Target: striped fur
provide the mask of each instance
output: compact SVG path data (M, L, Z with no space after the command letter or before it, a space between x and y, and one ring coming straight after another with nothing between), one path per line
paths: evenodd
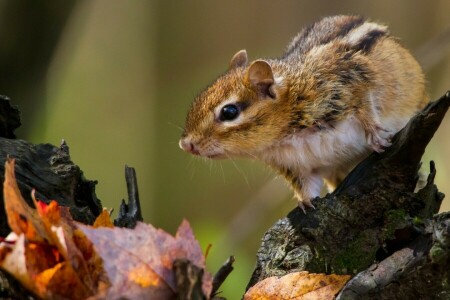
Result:
M294 190L300 206L311 204L310 200L319 194L323 178L332 191L351 169L372 151L380 152L390 144L389 138L404 126L409 119L428 102L422 70L411 54L390 35L386 26L370 21L358 16L334 16L325 18L305 28L294 38L281 58L261 60L248 64L246 51L241 50L232 59L229 70L201 93L194 102L187 116L185 130L179 145L187 151L206 157L218 157L241 156L259 159L271 166L285 177ZM234 121L222 122L217 116L223 106L230 103L242 108L241 114Z

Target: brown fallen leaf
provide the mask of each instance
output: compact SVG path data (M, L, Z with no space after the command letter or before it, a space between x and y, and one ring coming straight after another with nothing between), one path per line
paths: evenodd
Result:
M173 264L176 259L185 258L201 268L205 269L205 260L200 247L192 232L190 225L187 221L183 221L179 228L175 237L160 229L157 229L151 225L139 222L134 229L120 228L93 228L79 223L79 227L94 245L95 248L104 261L104 266L112 285L108 292L108 296L122 295L131 299L138 299L147 295L148 299L154 299L148 295L152 295L156 299L172 299L176 292L176 284ZM211 295L212 277L208 272L204 272L203 281L203 291L205 295Z
M270 300L282 300L287 299L291 300L295 299L302 300L321 300L334 299L335 295L339 292L351 276L347 275L337 275L333 274L329 275L323 274L311 274L305 271L303 272L291 273L281 277L269 277L259 282L247 291L247 292L244 296L244 300Z

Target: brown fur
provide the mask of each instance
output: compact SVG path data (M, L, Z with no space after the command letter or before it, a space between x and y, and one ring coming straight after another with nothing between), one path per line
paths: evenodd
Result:
M365 20L356 16L338 16L326 18L303 30L291 43L281 59L258 60L248 65L246 52L242 50L233 57L230 63L230 69L196 98L187 116L185 129L180 144L182 148L195 154L210 157L244 156L263 160L281 173L293 187L300 202L310 206L310 198L317 196L317 186L323 177L330 190L334 189L351 168L372 150L380 152L390 144L389 140L392 135L404 126L408 119L428 102L422 70L411 54L389 35L386 27ZM236 120L223 122L218 119L221 107L228 103L236 104L242 111ZM345 133L336 131L336 127L349 128L346 121L353 122L357 128L351 133L358 137L359 127L366 140L358 139L360 145L352 145ZM324 163L328 159L334 159L334 163Z

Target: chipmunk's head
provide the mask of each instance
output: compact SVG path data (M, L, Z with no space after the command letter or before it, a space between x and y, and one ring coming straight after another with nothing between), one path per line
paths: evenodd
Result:
M218 158L230 156L255 156L273 143L285 128L282 111L284 109L280 102L286 92L281 79L274 78L273 70L268 62L261 60L254 61L249 66L246 50L241 50L233 56L227 72L221 76L195 99L187 116L184 132L180 140L179 144L182 149L193 154L213 158Z

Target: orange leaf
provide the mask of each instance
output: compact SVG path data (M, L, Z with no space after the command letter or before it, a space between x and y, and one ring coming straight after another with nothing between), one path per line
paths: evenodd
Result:
M34 278L37 292L38 290L38 295L43 295L44 298L57 299L61 298L66 299L85 299L93 293L80 281L80 277L75 273L76 271L66 262L62 262L49 269L47 269Z
M98 228L82 225L73 221L68 208L60 206L54 201L48 204L35 200L33 191L32 196L36 209L30 208L21 195L14 175L14 160L7 160L5 167L4 200L9 224L13 231L8 237L0 241L0 267L8 272L18 280L28 289L41 298L48 299L88 299L92 300L125 298L132 299L173 299L176 295L176 285L173 264L176 259L185 259L205 270L205 258L188 222L183 221L174 237L164 231L139 222L135 229L113 228L107 211L103 211L96 221L95 226L108 226ZM212 277L206 270L203 274L202 287L205 295L209 296L212 288Z
M92 272L97 268L102 268L102 265L96 261L92 261L92 266L87 265L90 263L80 249L76 242L86 238L84 235L75 238L74 233L77 229L67 207L59 206L56 201L51 201L48 205L40 201L35 200L33 191L32 197L41 221L50 238L49 242L57 248L59 252L70 265L73 266L76 271L76 276L80 278L79 282L84 284L86 289L94 292L97 279L98 278L92 275L99 275L99 272ZM89 258L93 255L89 252Z
M34 190L33 190L32 194L32 198L35 205L38 213L41 218L44 217L47 219L50 224L55 224L59 222L61 218L60 212L60 208L57 202L53 200L48 204L42 201L36 200Z
M18 235L22 233L27 237L25 238L36 241L43 241L50 238L39 219L39 215L34 209L30 208L23 198L17 185L14 171L15 161L14 159L8 159L5 164L4 198L5 209L8 219L8 223L13 232L14 232Z
M26 287L40 297L47 299L58 299L62 297L73 299L84 299L98 292L97 287L109 284L107 279L104 275L102 261L94 251L92 245L80 231L76 228L67 208L61 207L54 201L48 204L34 200L34 192L32 198L37 209L30 208L21 195L14 174L14 160L8 160L5 165L4 200L8 222L13 231L0 245L0 267L10 273Z
M323 274L311 274L305 271L306 272L301 272L291 273L281 277L276 277L276 276L267 278L250 288L244 296L244 300L254 300L277 299L281 300L286 299L311 300L315 299L319 300L334 299L335 295L339 292L351 276L347 275L337 275L333 274L329 275Z
M107 209L103 209L99 216L96 219L93 225L94 228L102 227L106 227L113 228L114 226L110 218L110 214Z

